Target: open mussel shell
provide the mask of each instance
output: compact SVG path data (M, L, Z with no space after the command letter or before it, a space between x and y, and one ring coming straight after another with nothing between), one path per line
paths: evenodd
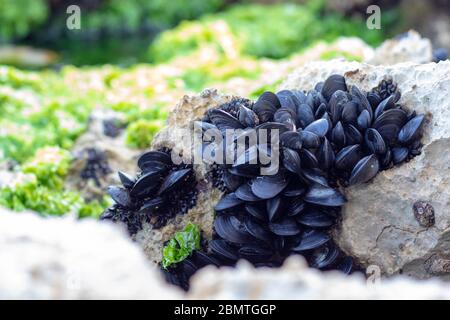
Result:
M372 154L361 159L355 166L352 171L351 176L349 180L349 184L352 185L361 184L367 182L373 178L378 173L379 169L379 163L378 159L376 155Z
M304 201L309 203L323 206L327 206L336 207L341 206L345 204L346 200L345 196L335 189L318 184L313 184L315 185L311 186L307 193L305 194Z
M409 121L403 126L398 135L398 141L403 144L408 144L412 143L415 139L417 139L420 134L420 130L424 122L425 118L426 117L422 114L415 117Z
M131 204L131 200L130 195L128 190L124 188L116 186L110 186L107 191L108 193L114 201L118 204L123 207L127 207Z
M216 232L221 238L226 240L232 243L239 244L250 243L253 241L253 237L249 234L244 225L242 221L239 220L236 216L230 215L220 215L215 218L214 224L214 228Z
M164 180L162 184L159 189L158 194L159 195L169 192L170 192L187 182L192 175L192 170L193 169L189 168L188 169L184 169L171 172Z
M326 243L330 240L330 236L326 232L313 229L308 229L303 232L299 238L299 243L294 246L292 250L296 252L300 252L314 249L320 247Z

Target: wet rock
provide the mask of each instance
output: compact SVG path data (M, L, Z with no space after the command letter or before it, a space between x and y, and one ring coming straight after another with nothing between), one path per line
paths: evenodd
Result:
M332 61L307 64L289 76L279 89L310 89L313 84L335 73L345 75L348 85L356 84L365 90L370 90L383 79L390 77L397 83L402 95L400 103L406 107L426 114L427 121L424 130L422 154L416 157L406 164L381 172L371 183L345 189L348 202L343 209L341 226L335 231L334 238L345 252L355 257L362 266L378 265L383 274L389 275L401 273L421 278L427 278L437 273L428 273L427 262L432 256L439 255L444 257L450 255L450 217L448 213L450 201L450 160L447 151L450 147L450 101L447 97L450 93L450 62L431 63L420 65L412 63L405 63L392 66L374 66L352 62L338 62ZM435 224L429 228L421 226L412 212L413 204L420 200L429 203L434 208Z
M117 226L88 219L77 221L70 218L43 218L31 213L24 212L19 214L0 209L0 260L7 263L0 263L0 299L170 299L182 297L177 289L166 285L163 281L159 270L149 263L138 246L130 241L124 230L120 230Z

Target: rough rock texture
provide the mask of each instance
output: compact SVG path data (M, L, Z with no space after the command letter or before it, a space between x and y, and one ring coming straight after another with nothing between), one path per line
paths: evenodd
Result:
M416 31L409 31L409 32L398 37L384 41L375 51L375 53L372 59L367 60L368 63L376 65L391 65L404 62L427 63L432 61L432 45L429 39L423 38Z
M336 272L322 273L316 270L307 268L305 263L301 257L296 256L288 259L282 268L276 269L261 268L255 269L248 263L241 260L236 269L208 267L194 275L188 297L192 299L450 299L450 293L447 284L435 280L421 281L413 280L403 276L398 276L394 279L381 279L374 277L367 281L362 274L356 274L349 276L345 276Z
M363 266L378 265L384 274L402 273L421 278L450 274L450 159L447 151L450 146L450 62L431 63L420 65L408 63L391 66L373 66L365 64L335 61L307 64L289 76L280 89L292 88L311 89L313 85L333 73L344 74L348 85L356 84L365 90L369 90L377 85L383 78L390 77L397 83L402 95L400 102L409 108L426 114L427 119L424 129L422 154L408 163L380 173L373 181L364 185L349 188L345 190L348 202L343 208L341 225L334 235L335 240L348 253L355 257ZM434 208L435 224L429 228L421 226L415 217L413 206L416 201L426 201Z
M131 242L125 232L116 226L91 220L75 221L68 218L43 218L31 213L12 213L0 208L0 280L0 299L169 299L181 298L180 291L164 283L159 272L146 259L139 247Z
M202 233L205 239L210 239L212 235L212 227L214 215L213 208L223 194L216 189L213 189L210 183L206 179L206 167L202 164L195 164L196 177L198 182L199 196L196 206L191 209L184 215L179 215L170 220L167 225L159 229L153 229L150 224L145 224L142 230L135 235L135 239L142 245L146 254L152 261L157 262L161 260L161 250L165 242L173 237L176 232L182 230L189 221L197 224L201 227ZM231 100L231 96L220 95L216 90L207 89L197 96L185 96L175 108L168 118L166 129L163 129L154 139L152 143L152 148L155 149L166 147L180 153L185 161L191 161L192 155L192 139L186 133L186 129L191 129L193 125L193 120L201 119L207 109L216 107Z
M81 191L86 200L104 197L106 186L120 184L117 174L117 168L130 174L136 173L136 160L138 156L142 151L133 149L126 147L123 133L116 138L112 138L105 135L103 131L103 120L114 118L120 119L120 115L112 111L103 109L98 109L91 114L88 130L77 141L72 150L75 159L72 164L69 174L66 180L66 188L74 190ZM86 150L90 148L94 148L105 154L107 162L111 169L110 173L99 177L100 186L96 185L93 179L84 180L80 176L81 171L85 168L87 156Z

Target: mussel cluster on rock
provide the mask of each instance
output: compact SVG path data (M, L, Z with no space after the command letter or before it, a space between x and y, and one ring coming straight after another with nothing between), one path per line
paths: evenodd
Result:
M88 148L84 151L86 159L86 163L83 169L80 173L80 177L86 180L93 179L98 187L101 185L100 181L100 177L104 176L110 173L111 169L109 166L105 153L95 148Z
M354 268L352 258L344 255L332 241L329 232L339 217L340 208L347 200L340 190L341 187L368 182L380 171L401 163L420 153L421 128L424 122L424 116L408 112L399 105L400 93L392 80L383 80L378 87L367 93L354 86L347 88L344 76L332 75L324 83L319 83L311 91L285 90L276 93L264 92L255 103L244 99L236 99L215 109L208 110L203 119L197 123L205 131L218 132L226 143L218 144L215 139L204 143L204 147L217 143L211 150L227 155L230 137L226 131L240 129L230 140L236 141L239 136L266 129L269 133L276 129L279 136L277 143L258 140L230 163L219 163L206 159L210 167L210 177L214 185L226 193L215 207L214 238L204 245L204 252L197 252L165 273L167 281L188 289L188 279L196 270L208 264L223 265L232 265L239 259L245 259L258 266L279 266L290 254L302 254L311 266L322 270L337 269L349 274ZM107 212L107 216L126 217L135 200L130 200L137 182L127 180L129 193L115 189L111 193L117 204L111 214ZM266 162L261 161L261 155L270 156L279 150L277 170L269 174L261 174L261 169L269 167ZM156 187L149 187L138 204L139 208L158 199L160 193ZM146 176L146 170L139 165L143 171L141 178ZM178 167L174 172L181 174ZM153 167L150 172L159 171Z
M101 217L102 220L120 221L127 225L129 233L132 235L142 229L142 223L147 222L152 224L155 229L165 225L169 219L173 217L177 214L184 214L195 205L197 197L197 189L194 187L195 183L195 176L192 165L186 164L175 165L171 159L170 150L162 150L158 151L150 151L141 155L138 161L138 166L141 171L136 178L130 176L123 172L119 172L119 177L123 186L112 186L107 189L115 204L104 212Z

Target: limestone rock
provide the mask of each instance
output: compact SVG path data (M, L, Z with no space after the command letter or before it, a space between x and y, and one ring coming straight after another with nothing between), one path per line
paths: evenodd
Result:
M355 84L367 91L376 86L382 79L390 77L397 83L402 95L400 103L419 113L425 113L427 119L424 130L422 154L408 163L379 173L372 182L344 190L349 201L343 208L341 225L335 232L334 238L343 250L355 257L363 266L378 265L384 274L402 273L421 278L425 278L435 275L449 275L450 239L450 157L447 151L450 147L450 62L422 64L407 63L390 66L373 66L366 64L330 61L310 63L299 69L288 77L279 89L311 89L314 84L325 79L331 74L335 73L345 75L348 85ZM416 219L413 208L416 201L424 201L434 208L435 224L429 227L422 227Z
M69 218L43 218L31 213L12 213L0 208L0 280L0 299L173 299L181 296L178 290L165 284L158 270L148 262L139 247L131 242L125 232L112 224L88 220L77 221Z
M409 279L403 276L398 276L394 279L379 279L375 277L367 281L362 274L354 274L350 276L346 276L337 272L323 272L313 269L308 269L305 263L301 257L297 256L288 259L282 268L275 269L271 268L254 268L247 262L241 261L235 269L229 268L217 268L210 266L200 271L193 277L188 297L192 299L305 299L450 299L450 294L447 284L436 280L421 281Z
M429 39L423 38L416 31L410 31L395 38L387 40L375 50L373 58L368 60L368 63L376 65L391 65L404 62L427 63L432 61L432 45Z

